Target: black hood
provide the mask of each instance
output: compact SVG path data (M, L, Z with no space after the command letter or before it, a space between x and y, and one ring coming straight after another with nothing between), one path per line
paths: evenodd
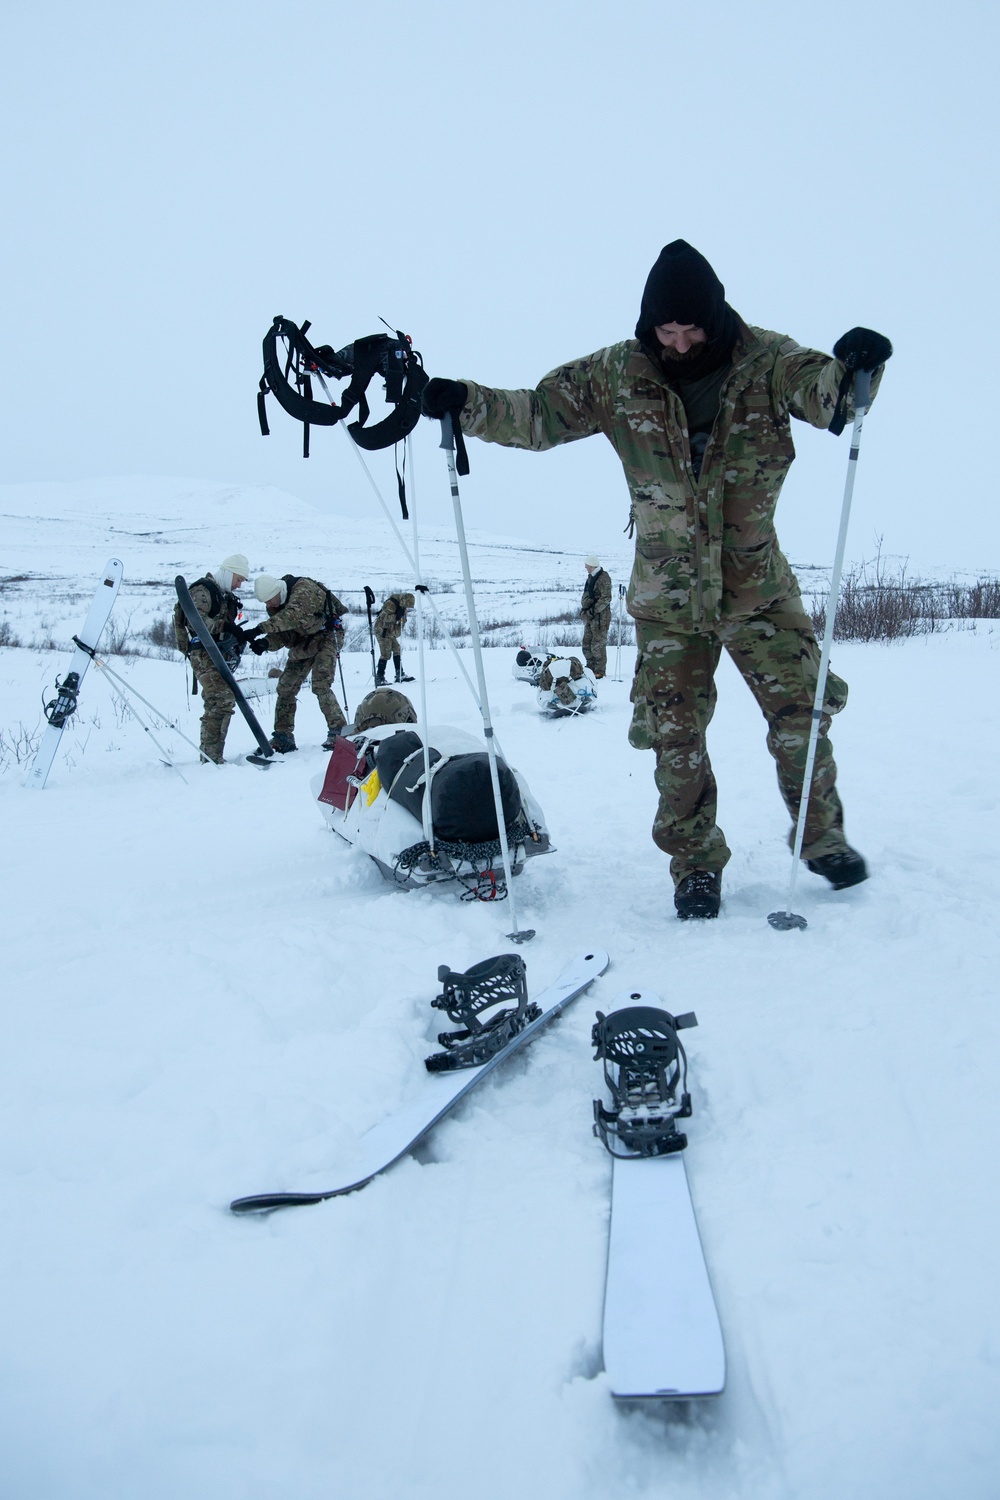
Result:
M677 239L663 248L646 281L635 336L642 341L658 325L673 322L701 327L711 340L722 333L726 309L725 288L704 256L682 239Z

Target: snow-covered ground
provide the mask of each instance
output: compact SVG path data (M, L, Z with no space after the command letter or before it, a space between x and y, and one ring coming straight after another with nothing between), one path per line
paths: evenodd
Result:
M665 858L651 845L652 759L627 747L628 683L606 681L590 717L546 723L503 649L485 653L499 736L545 810L558 852L529 863L516 888L532 992L591 944L611 951L609 974L411 1156L361 1194L249 1221L226 1211L236 1194L331 1183L353 1136L390 1111L442 1019L429 1007L441 961L458 968L505 949L510 908L461 903L450 891L399 892L326 829L309 794L323 723L307 689L299 711L300 752L269 769L203 766L170 735L184 779L167 769L94 672L44 793L23 789L17 747L67 658L28 645L0 650L4 872L0 1452L10 1500L329 1500L601 1500L619 1494L674 1500L841 1500L845 1496L991 1500L1000 1492L996 1146L1000 1063L996 944L1000 631L983 624L890 647L839 646L834 665L851 683L851 704L834 729L850 836L871 860L872 880L840 894L805 874L796 904L810 920L806 933L775 934L765 921L787 886L786 826L755 705L725 662L711 743L732 859L719 922L681 925L673 918ZM677 1408L617 1410L602 1373L600 1334L610 1163L589 1129L600 1073L588 1043L594 1012L637 985L700 1017L687 1040L695 1104L686 1163L726 1337L730 1383L719 1400ZM108 553L123 556L126 580L112 626L134 611L133 634L167 613L174 572L193 575L239 547L260 570L313 572L346 595L408 582L385 526L326 518L278 494L136 480L135 485L6 488L3 555L0 618L21 641L68 640ZM573 606L581 560L493 538L472 546L483 615L532 621ZM115 657L111 664L197 738L197 719L177 660ZM428 653L432 717L475 731L478 716L448 651ZM461 616L455 547L442 532L423 548L449 619ZM351 706L367 688L371 666L365 648L344 661ZM234 719L228 750L251 749L250 733Z

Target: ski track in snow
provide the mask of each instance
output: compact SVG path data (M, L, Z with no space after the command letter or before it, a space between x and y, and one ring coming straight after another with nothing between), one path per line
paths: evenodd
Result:
M558 852L529 863L515 886L532 994L591 944L611 951L609 973L392 1171L349 1198L247 1221L226 1211L239 1193L329 1186L353 1137L392 1109L442 1022L430 1006L439 962L459 968L508 948L509 908L461 903L451 891L399 892L324 827L308 788L324 758L321 719L308 688L299 699L299 753L268 769L203 767L167 730L185 785L91 671L44 793L25 790L9 756L0 775L6 846L1 1162L5 1191L0 1439L11 1500L351 1498L355 1500L597 1500L612 1494L690 1500L995 1497L1000 1479L995 1142L1000 1033L994 994L999 636L988 623L891 647L837 646L852 702L833 730L850 835L871 861L871 881L841 894L803 873L796 901L809 931L777 934L765 922L787 889L786 827L757 709L727 662L711 737L723 825L733 851L719 922L683 925L673 919L666 859L651 845L652 757L627 747L628 681L602 683L598 709L579 721L542 721L531 689L512 680L510 649L485 653L498 737L543 806ZM617 1410L608 1393L599 1346L611 1163L590 1133L590 1104L602 1081L588 1042L594 1012L637 985L656 990L671 1010L696 1009L700 1027L686 1035L694 1103L687 1170L728 1346L729 1388L716 1402ZM257 569L312 572L349 596L409 581L383 523L338 522L277 493L139 480L124 485L6 487L3 576L34 575L0 593L0 612L24 640L69 640L106 556L122 555L126 576L115 619L164 617L176 570L193 577L239 546ZM482 613L533 619L572 605L583 578L579 558L472 535ZM35 649L1 651L2 729L30 726L67 657ZM178 661L114 657L110 663L197 739L197 712ZM432 719L476 731L479 718L448 651L428 653ZM449 587L460 578L454 544L438 532L423 542L427 574ZM351 705L367 690L371 663L363 649L344 660ZM251 750L249 730L234 718L227 751Z

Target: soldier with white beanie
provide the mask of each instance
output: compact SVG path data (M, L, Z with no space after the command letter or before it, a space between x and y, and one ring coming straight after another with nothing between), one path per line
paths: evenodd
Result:
M322 582L303 576L262 574L254 583L256 598L266 606L267 618L248 632L251 649L258 655L288 647L288 658L278 682L272 747L281 754L297 750L293 732L298 694L307 677L311 677L311 686L328 726L324 748L330 748L347 719L331 687L344 638L343 618L348 608Z
M245 554L232 554L190 586L191 598L228 664L234 669L237 665L248 638L236 622L242 609L235 592L246 582L251 567ZM174 610L174 631L178 648L192 665L195 692L200 686L204 705L200 730L200 747L204 759L221 764L227 731L235 706L234 694L213 665L198 637L192 632L181 607L178 603Z
M609 574L601 565L600 558L592 552L584 559L587 576L581 600L581 615L584 619L583 652L586 664L597 678L604 678L607 668L607 640L611 619L612 584Z

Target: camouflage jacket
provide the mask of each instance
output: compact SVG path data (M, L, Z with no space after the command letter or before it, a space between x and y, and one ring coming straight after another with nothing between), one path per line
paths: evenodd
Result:
M611 441L623 464L631 496L636 552L628 593L628 611L636 618L670 625L682 632L712 631L723 619L749 617L799 593L791 568L778 546L772 519L783 480L794 457L790 417L828 428L845 366L830 356L801 346L782 334L751 327L735 346L732 370L721 389L720 410L707 444L699 480L695 479L683 404L660 369L635 340L624 341L555 369L533 390L495 390L470 381L461 423L465 432L503 445L540 450L601 432ZM872 379L876 390L882 369Z
M401 595L397 593L389 596L383 604L374 623L374 632L377 637L386 639L399 638L405 623L408 611Z
M589 576L584 586L581 598L581 614L586 618L594 618L606 611L610 612L612 596L612 585L610 577L605 569L601 568Z
M256 626L256 633L264 638L269 651L289 647L293 658L315 655L330 630L343 629L339 619L347 612L346 607L324 584L307 577L297 577L290 585L286 602Z
M190 586L191 599L208 628L212 637L218 640L230 629L240 613L241 605L235 594L224 591L215 583L215 588L222 597L216 613L212 612L213 596L217 597L204 580L198 580ZM192 633L179 601L174 608L173 620L175 639L179 650L186 656L192 645Z

